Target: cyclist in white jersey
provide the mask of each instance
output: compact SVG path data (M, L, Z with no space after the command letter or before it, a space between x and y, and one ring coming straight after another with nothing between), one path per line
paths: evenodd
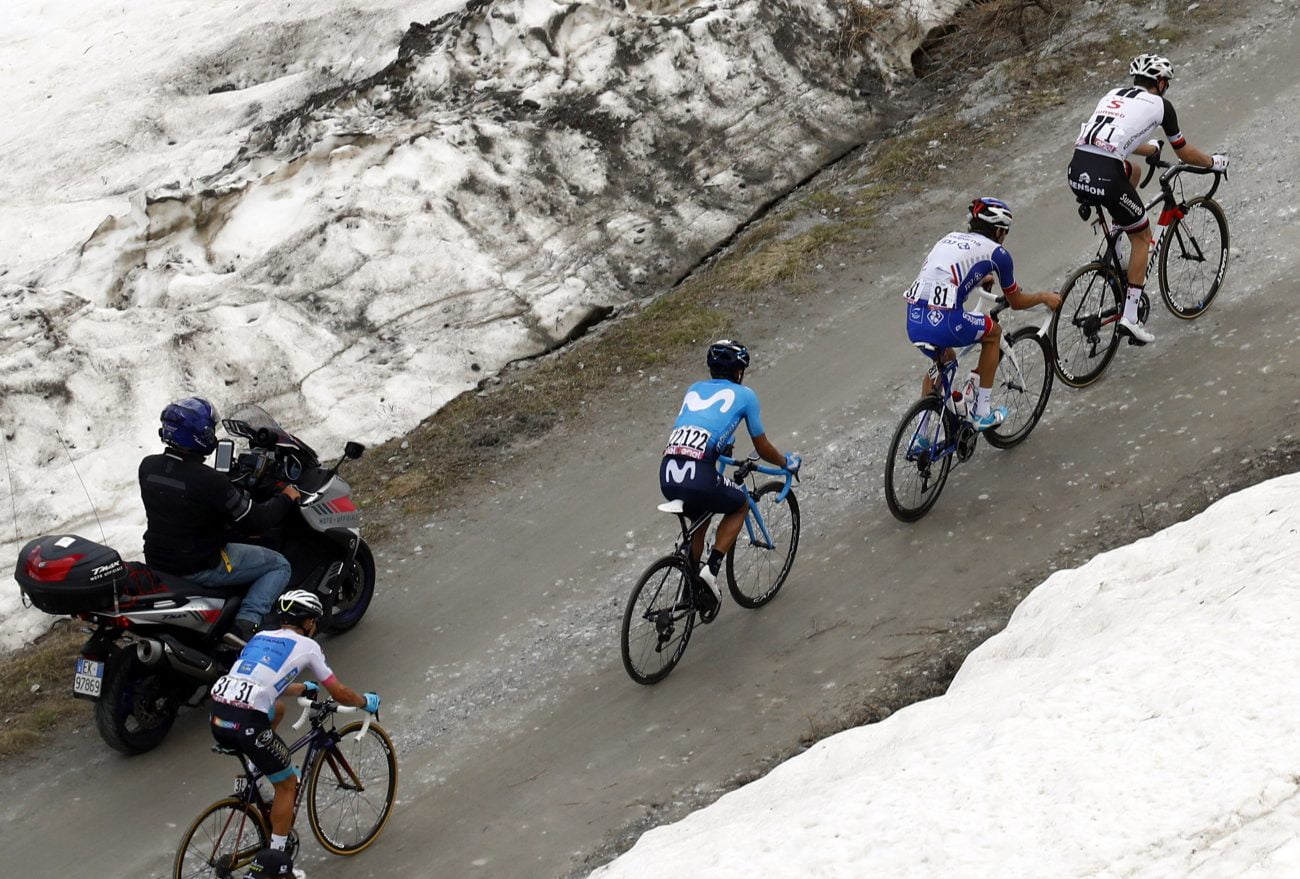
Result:
M1118 330L1132 337L1136 344L1146 344L1156 338L1139 322L1138 307L1145 280L1148 257L1153 238L1137 188L1142 170L1127 160L1128 155L1158 156L1160 142L1147 140L1157 126L1161 127L1181 162L1226 171L1229 160L1225 155L1209 155L1188 144L1180 129L1175 109L1164 96L1172 78L1172 65L1166 57L1145 53L1134 58L1129 68L1135 85L1111 90L1099 102L1090 119L1082 124L1067 175L1069 184L1076 194L1106 206L1116 226L1127 233L1131 246L1126 303Z
M970 205L968 231L947 233L930 251L921 270L906 294L908 340L927 343L941 349L944 363L955 357L953 349L979 344L981 348L978 364L971 374L971 383L977 386L971 421L978 431L998 425L1007 415L1003 407L990 411L991 391L999 358L1000 325L984 314L966 309L968 298L976 286L989 287L995 277L1012 309L1022 309L1044 304L1055 311L1061 300L1056 292L1027 293L1016 283L1011 255L1002 244L1010 229L1012 214L1005 202L988 197L975 199ZM932 392L935 371L923 381L922 395Z
M284 699L304 695L317 699L318 687L316 682L295 683L300 674L316 679L338 703L363 708L372 714L378 712L380 697L372 692L360 694L343 684L331 671L319 646L313 640L323 608L318 596L306 590L289 590L277 600L276 606L282 626L278 629L260 631L250 639L229 673L215 682L212 688L211 732L218 744L238 751L264 773L275 789L271 812L271 851L283 853L292 824L297 775L286 745L274 731L285 712Z

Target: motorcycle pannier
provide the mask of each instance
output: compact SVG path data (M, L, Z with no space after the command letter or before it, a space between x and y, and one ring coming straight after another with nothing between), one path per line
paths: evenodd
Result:
M128 572L116 550L75 535L50 535L32 540L23 547L17 561L15 577L22 591L38 609L50 614L72 614L113 608L115 591L120 593Z

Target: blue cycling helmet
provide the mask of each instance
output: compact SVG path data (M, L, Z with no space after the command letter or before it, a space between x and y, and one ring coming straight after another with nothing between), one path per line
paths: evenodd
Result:
M750 362L750 357L747 349L741 342L725 339L720 339L709 346L706 361L711 377L731 379L737 370L747 368Z
M255 877L294 877L293 860L285 851L267 848L258 852L250 865L247 875L251 879Z
M215 449L217 442L215 430L220 417L216 409L207 399L199 397L189 397L166 406L161 415L161 425L159 435L166 445L182 451L199 453L205 457Z
M1010 229L1012 221L1012 213L1008 205L1001 200L989 197L976 198L971 204L970 213L972 220L978 220L997 228Z

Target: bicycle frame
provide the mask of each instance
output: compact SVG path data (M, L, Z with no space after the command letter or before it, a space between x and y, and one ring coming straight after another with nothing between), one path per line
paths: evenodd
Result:
M791 490L793 474L784 468L758 464L753 458L740 461L725 455L719 455L718 460L719 473L727 466L737 466L737 482L742 484L745 477L754 472L768 475L784 477L784 484L781 491L775 499L775 503L783 503ZM760 546L766 549L774 549L775 545L752 493L746 488L745 493L748 509L745 520L745 528L751 544ZM755 539L755 521L762 540Z

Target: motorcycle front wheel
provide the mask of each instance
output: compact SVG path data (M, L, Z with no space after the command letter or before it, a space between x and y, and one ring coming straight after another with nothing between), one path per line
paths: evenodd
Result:
M345 570L333 600L332 611L327 630L334 633L344 632L354 627L365 614L373 597L376 576L374 559L367 544L361 541L349 572Z

